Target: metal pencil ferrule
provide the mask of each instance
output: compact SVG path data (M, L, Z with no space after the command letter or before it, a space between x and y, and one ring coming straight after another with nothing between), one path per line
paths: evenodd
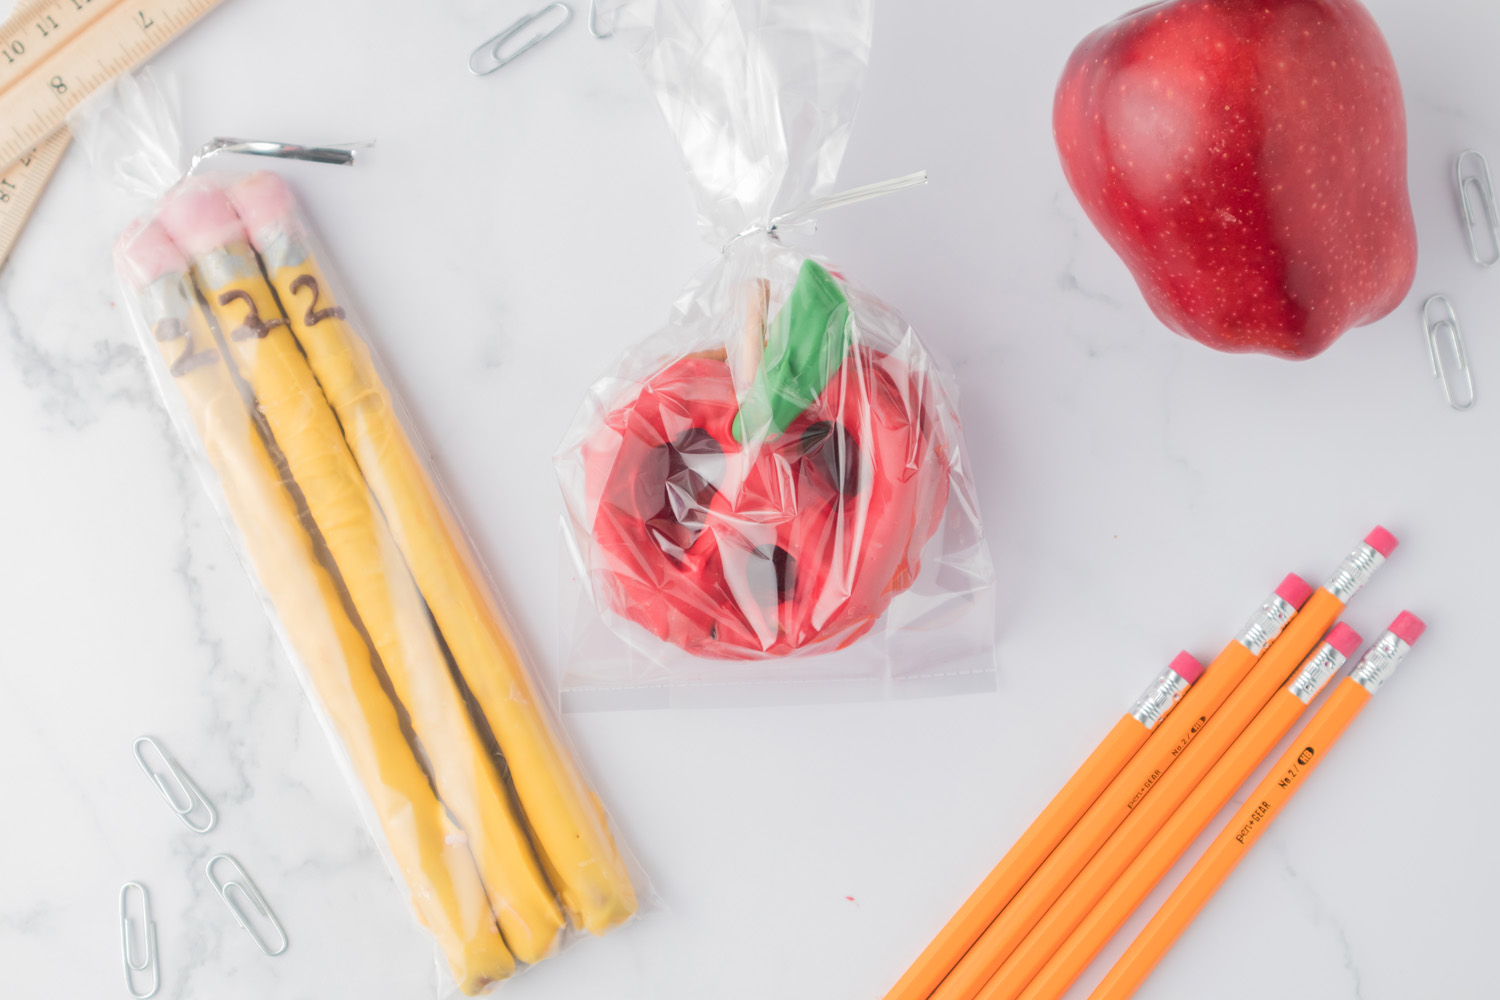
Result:
M1331 578L1325 585L1325 589L1336 597L1346 605L1371 578L1375 572L1385 561L1385 557L1370 545L1363 542L1345 558Z
M1297 612L1296 608L1277 594L1272 594L1262 606L1252 616L1235 639L1252 654L1258 656L1277 638Z
M240 240L229 246L217 247L195 256L193 263L207 288L219 288L235 282L261 276L260 265L254 252L247 243Z
M305 241L299 234L278 230L268 237L265 231L258 236L260 254L268 273L274 275L283 268L299 266L310 256Z
M1287 690L1305 704L1310 703L1324 687L1331 678L1347 661L1347 657L1329 643L1325 642L1306 660Z
M184 275L177 273L169 273L163 275L140 290L137 295L140 311L148 327L154 328L164 320L186 321L192 310L189 290Z
M1130 711L1131 715L1149 731L1180 701L1190 687L1191 683L1169 668L1163 671L1145 690Z
M1365 653L1358 664L1350 674L1351 678L1373 695L1384 685L1410 650L1410 645L1388 630Z

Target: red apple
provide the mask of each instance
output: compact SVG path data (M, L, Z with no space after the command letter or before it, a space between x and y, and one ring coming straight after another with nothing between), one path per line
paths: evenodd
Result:
M1089 217L1128 266L1152 309L1171 329L1221 351L1265 353L1299 359L1318 355L1347 329L1375 321L1399 305L1415 278L1416 239L1406 180L1406 138L1403 100L1392 55L1371 15L1355 0L1166 0L1134 11L1088 35L1074 50L1058 84L1053 128L1067 179Z

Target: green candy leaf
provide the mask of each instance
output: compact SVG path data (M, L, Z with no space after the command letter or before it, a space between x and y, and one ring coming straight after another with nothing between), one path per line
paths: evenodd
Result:
M779 435L820 396L844 360L849 340L849 310L847 298L827 270L810 258L804 262L789 298L768 326L766 348L759 368L733 425L734 438L739 442Z

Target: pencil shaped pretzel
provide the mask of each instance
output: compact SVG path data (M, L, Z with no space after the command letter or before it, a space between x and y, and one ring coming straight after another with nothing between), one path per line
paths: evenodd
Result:
M599 935L635 912L636 900L627 869L611 835L604 812L575 765L487 589L456 522L404 430L393 399L375 367L365 341L353 327L314 258L291 193L279 176L262 171L234 185L228 193L266 267L266 272L284 306L290 328L343 427L356 461L387 519L396 542L465 681L489 723L507 761L513 785L548 877L574 924Z
M224 335L231 362L247 381L327 546L425 754L439 798L453 814L473 854L503 937L517 959L533 963L551 952L564 920L448 666L420 593L345 441L344 433L287 325L287 320L239 220L223 191L205 177L186 181L169 195L161 211L163 225L192 261L193 272Z
M499 933L472 858L446 811L438 802L400 727L396 710L380 684L369 648L349 614L336 582L320 562L314 542L230 372L199 303L185 259L158 222L152 221L126 231L117 248L118 269L135 295L226 500L257 578L274 604L281 627L313 685L378 818L388 846L423 924L434 934L462 991L471 995L512 973L515 964Z

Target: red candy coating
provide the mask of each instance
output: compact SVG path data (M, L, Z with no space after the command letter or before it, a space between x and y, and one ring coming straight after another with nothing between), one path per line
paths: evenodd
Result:
M718 658L778 656L802 650L841 648L866 633L918 573L921 549L939 526L948 497L947 452L925 410L925 379L879 351L855 346L819 397L779 435L741 446L730 429L739 408L728 364L711 357L684 357L649 378L638 395L613 409L585 451L589 500L598 500L592 533L599 553L593 578L614 611L693 654Z

